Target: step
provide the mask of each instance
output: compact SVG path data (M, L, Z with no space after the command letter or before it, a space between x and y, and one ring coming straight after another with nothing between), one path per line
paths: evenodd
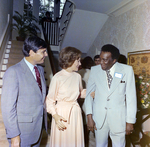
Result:
M24 45L12 45L11 48L11 50L22 50L23 46Z
M10 54L22 54L23 56L23 54L22 50L18 49L14 50L15 49L11 50L10 49Z
M19 41L13 40L12 42L12 46L23 46L24 42L25 41Z
M21 61L23 59L21 58L16 58L12 59L14 58L9 58L8 61L8 63L15 64Z
M21 46L17 46L19 47L11 48L10 53L13 52L19 53L18 52L22 53L22 47Z
M19 62L19 61L15 63L8 63L7 65L7 69L12 66Z
M2 66L2 70L6 70L7 68L7 64L3 64Z
M9 44L5 47L8 49L11 48L11 44Z
M4 58L9 58L9 53L5 53Z
M17 63L8 63L7 65L7 69L12 66L16 64Z
M5 72L3 71L1 71L0 74L0 78L3 78L3 76Z
M3 64L7 64L8 63L8 59L3 58L5 59L3 59Z
M0 80L0 89L3 84L3 81L1 77Z
M8 41L8 44L12 44L12 41Z
M24 57L23 54L18 54L12 53L14 54L10 53L9 58L13 59L16 58L20 58L18 59L22 58L21 59Z
M10 49L6 49L5 53L6 51L6 53L10 53Z

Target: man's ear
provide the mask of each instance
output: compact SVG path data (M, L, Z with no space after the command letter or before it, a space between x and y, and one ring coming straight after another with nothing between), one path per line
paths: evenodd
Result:
M32 56L36 53L32 50L29 51L29 56Z
M114 59L113 62L114 65L117 61L117 59Z

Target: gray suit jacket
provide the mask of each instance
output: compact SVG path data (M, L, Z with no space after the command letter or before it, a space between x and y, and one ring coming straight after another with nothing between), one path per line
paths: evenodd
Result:
M100 65L92 67L90 75L88 82L87 91L86 90L87 93L85 101L86 114L92 114L95 122L98 129L102 128L106 117L108 117L110 127L111 131L116 132L120 132L125 131L126 126L126 122L131 123L135 123L136 119L137 103L136 94L135 81L134 74L133 70L131 66L118 63L116 63L115 73L114 74L113 79L110 90L108 88L106 77L106 71L102 70ZM90 95L91 91L95 91L95 97L93 101L93 99Z
M41 78L42 90L42 94L39 88L35 78L27 65L23 59L22 61L11 67L6 71L4 76L3 79L3 83L1 99L1 103L2 113L4 124L5 125L7 138L12 138L18 135L22 138L24 142L31 144L36 143L38 140L40 136L41 131L42 127L43 117L44 114L45 124L46 129L47 127L47 114L45 110L45 104L46 88L44 74L43 68L41 66L37 66L40 73Z

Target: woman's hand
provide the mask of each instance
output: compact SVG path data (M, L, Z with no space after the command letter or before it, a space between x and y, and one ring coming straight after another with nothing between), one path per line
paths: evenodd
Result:
M68 121L59 115L58 114L54 114L53 117L55 120L56 125L58 129L64 131L64 129L67 129L65 125L62 123L62 121L66 122Z
M81 93L80 99L81 98L85 98L86 96L86 89L83 89ZM94 92L90 92L92 93L90 94L93 99L94 99L95 95L95 90Z
M90 94L93 99L94 99L95 95L95 91Z

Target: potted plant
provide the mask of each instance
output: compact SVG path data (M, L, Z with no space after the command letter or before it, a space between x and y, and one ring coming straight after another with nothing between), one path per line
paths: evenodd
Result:
M18 34L19 35L15 38L20 41L24 41L27 36L37 35L37 32L40 31L39 27L33 22L38 22L37 18L34 16L33 15L29 17L30 16L26 16L22 15L17 11L15 11L15 15L12 18L14 19L15 23L12 24L12 29L17 30Z

